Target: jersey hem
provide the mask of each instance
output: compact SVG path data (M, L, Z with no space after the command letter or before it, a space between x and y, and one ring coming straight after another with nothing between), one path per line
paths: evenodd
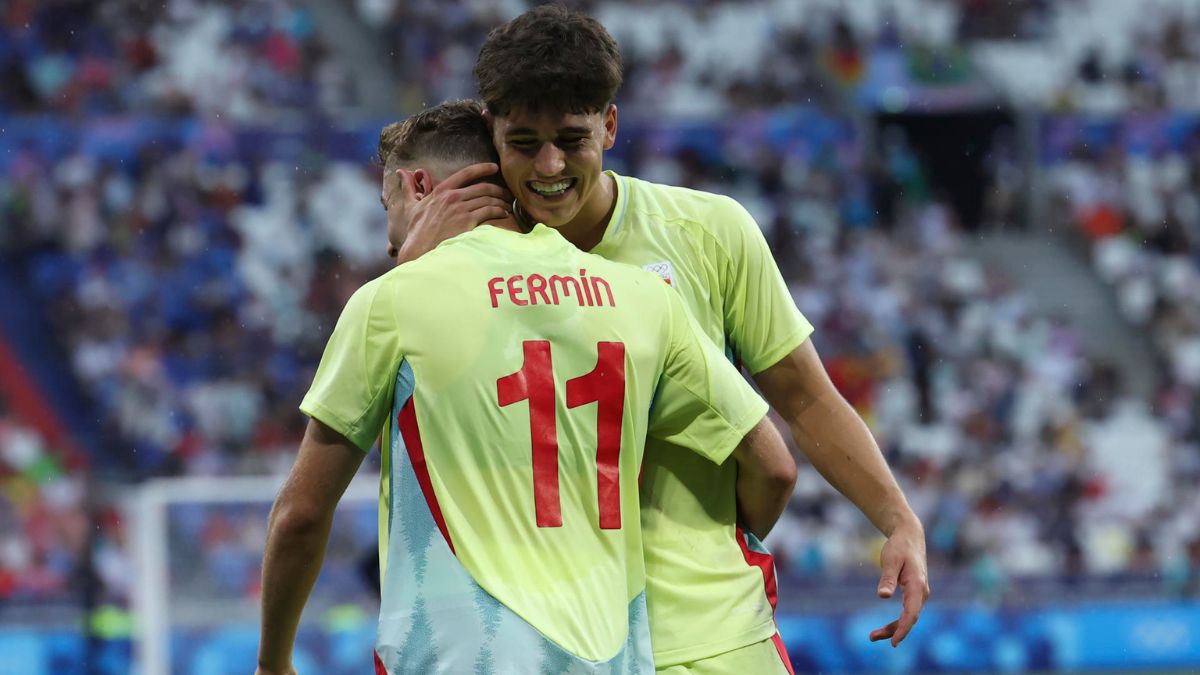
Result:
M707 659L769 639L777 630L773 616L768 620L752 629L732 638L717 642L654 653L655 668L660 669Z

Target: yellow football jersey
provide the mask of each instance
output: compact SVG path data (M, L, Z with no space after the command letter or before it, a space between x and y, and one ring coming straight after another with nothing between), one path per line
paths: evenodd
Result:
M387 672L574 672L633 672L651 666L644 606L644 578L637 484L646 437L658 438L716 468L766 412L766 406L691 319L679 298L654 275L578 251L555 231L540 225L525 235L485 225L441 244L434 251L367 284L348 301L301 408L367 450L383 429L384 483L381 487L381 549L385 551L378 651ZM587 663L608 663L607 670L589 671Z
M764 640L774 634L773 613L775 586L773 562L751 535L742 535L736 524L736 467L728 463L718 466L681 447L651 438L647 444L642 489L642 516L647 575L647 598L656 665L662 667L703 659ZM752 374L769 368L809 338L814 329L796 307L755 221L734 199L684 188L659 185L609 172L617 184L617 203L603 239L591 252L609 259L638 266L657 273L682 299L701 329L735 363L740 363Z

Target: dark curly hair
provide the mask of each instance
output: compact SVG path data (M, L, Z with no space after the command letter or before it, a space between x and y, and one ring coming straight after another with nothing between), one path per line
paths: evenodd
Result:
M496 115L507 115L514 107L536 111L547 109L564 113L592 113L604 111L611 102L622 82L622 59L616 42L604 27L592 17L555 5L543 5L530 10L491 31L481 49L474 71L479 94L490 112Z

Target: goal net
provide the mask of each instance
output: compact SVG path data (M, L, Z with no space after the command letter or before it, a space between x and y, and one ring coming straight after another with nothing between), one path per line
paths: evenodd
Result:
M141 487L127 507L134 524L135 581L132 595L137 629L135 657L140 675L218 675L253 672L258 645L261 562L270 508L282 484L283 476L265 477L190 477L150 481ZM362 475L351 484L338 506L321 575L305 609L293 661L300 673L373 673L372 654L378 605L377 520L378 475Z

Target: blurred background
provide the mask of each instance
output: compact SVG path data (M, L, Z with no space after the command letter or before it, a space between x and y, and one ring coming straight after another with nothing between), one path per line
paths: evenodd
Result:
M809 467L804 467L791 507L770 538L781 577L780 628L798 670L832 672L1198 671L1200 663L1200 0L623 0L568 3L594 13L619 40L626 62L619 137L606 165L626 174L733 195L758 219L835 382L868 422L927 530L933 599L901 649L869 644L866 634L899 610L874 598L880 535ZM296 409L343 303L360 284L388 268L374 148L380 126L442 100L473 95L472 65L486 31L534 4L523 0L5 0L0 18L0 674L144 672L210 675L251 672L256 647L259 566L270 499L291 462L306 421ZM374 488L366 485L345 501L296 655L300 673L370 673L376 605Z

